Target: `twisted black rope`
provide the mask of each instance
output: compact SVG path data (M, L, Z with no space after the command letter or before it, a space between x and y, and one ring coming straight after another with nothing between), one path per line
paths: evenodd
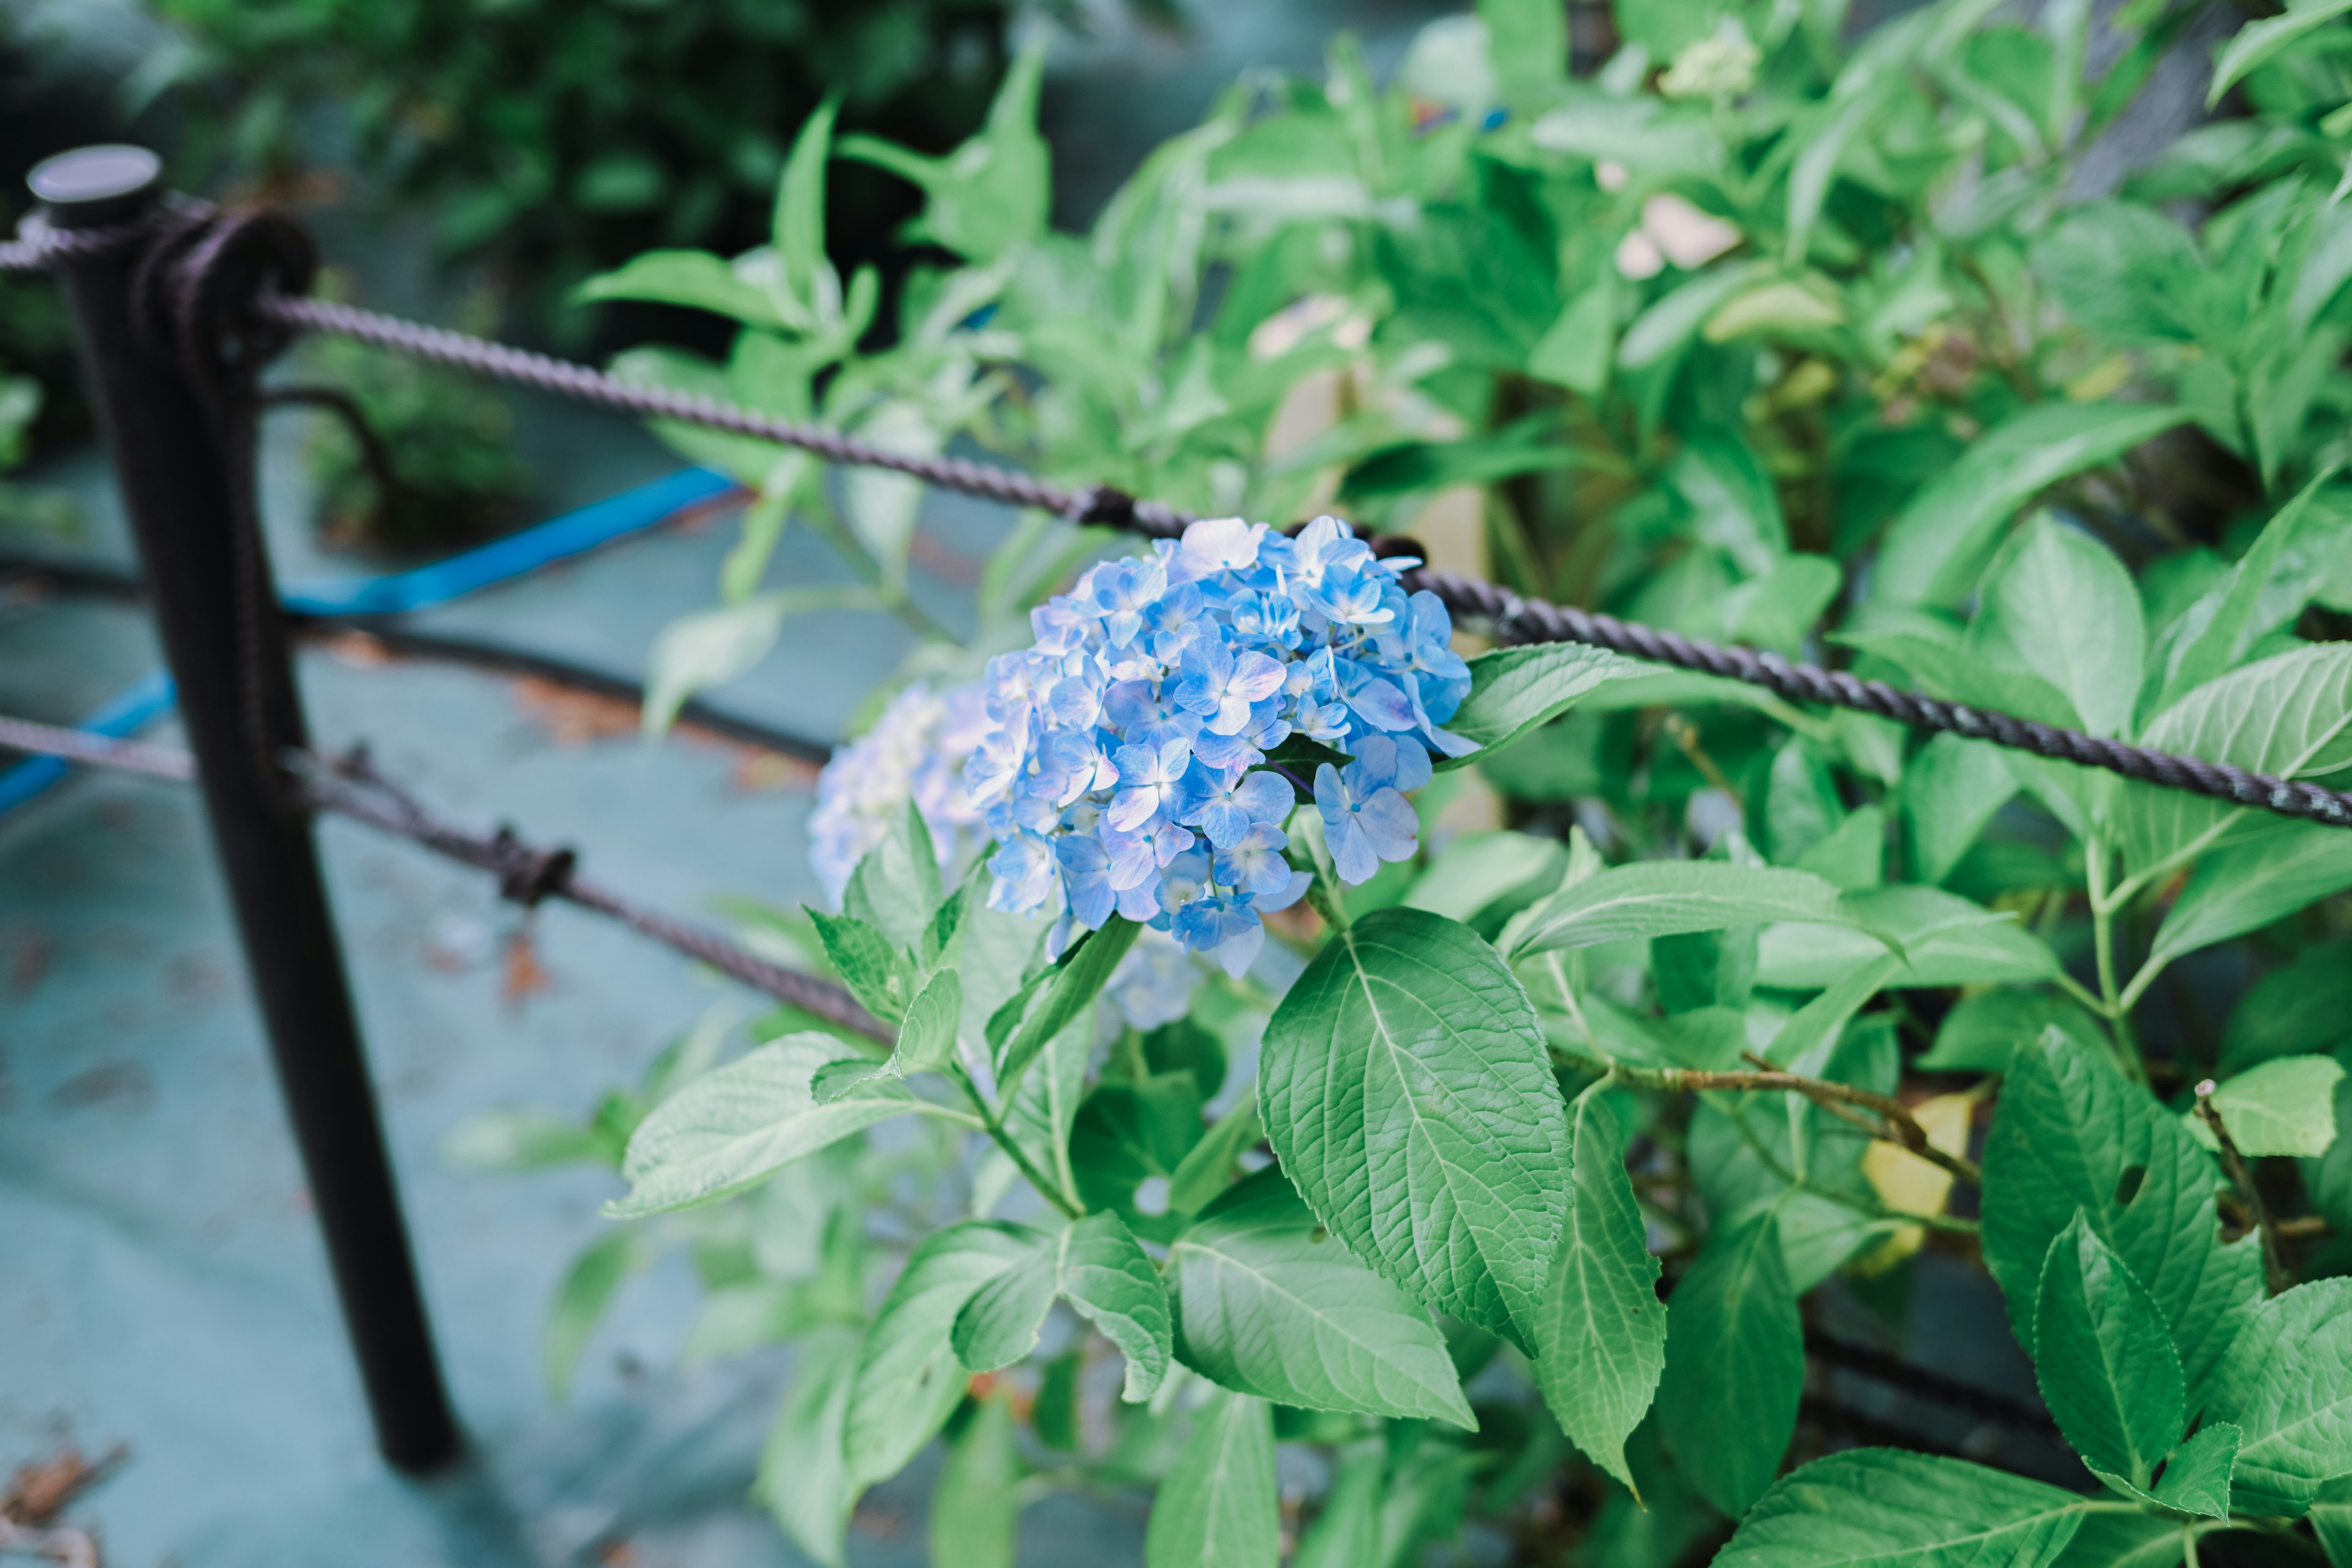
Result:
M1433 592L1454 614L1482 624L1505 643L1574 642L1659 664L1756 685L1794 702L1848 708L1924 730L1946 732L2280 815L2338 826L2352 826L2352 795L2231 764L2174 754L1910 691L1765 651L1718 644L1566 605L1523 598L1492 583L1424 566L1406 574L1405 586ZM714 398L629 381L582 364L335 302L266 292L242 305L253 323L284 331L327 332L454 368L657 419L668 419L779 443L839 464L888 468L937 487L1158 538L1175 537L1197 517L1102 485L1071 489L995 463L895 452L832 429L778 417ZM61 245L68 237L40 225L24 230L16 248L47 265L79 258L79 247ZM102 236L107 247L138 241L136 230ZM171 220L184 226L189 214L183 208Z

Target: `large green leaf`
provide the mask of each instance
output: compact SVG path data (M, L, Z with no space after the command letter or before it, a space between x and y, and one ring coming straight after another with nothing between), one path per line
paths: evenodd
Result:
M817 1072L845 1055L842 1042L829 1035L808 1031L785 1037L689 1082L651 1112L631 1137L622 1173L632 1184L628 1195L605 1205L607 1215L623 1218L703 1203L745 1190L789 1163L895 1115L931 1109L892 1076L875 1077L856 1083L835 1099L820 1103L811 1088Z
M2081 1211L2096 1237L2117 1255L2163 1312L2186 1375L2189 1411L2201 1409L2213 1370L2262 1293L2259 1248L2252 1237L2224 1246L2215 1201L2219 1172L2180 1122L2123 1076L2101 1053L2050 1028L2013 1057L1984 1152L1982 1242L1986 1263L2003 1291L2019 1343L2031 1345L2042 1266L2052 1244Z
M844 913L876 927L897 947L917 951L946 894L933 842L919 811L911 800L892 819L882 839L859 861L844 892Z
M1658 674L1660 668L1582 644L1549 643L1496 649L1470 660L1473 688L1445 728L1477 743L1487 752L1502 748L1575 706L1581 698L1617 680Z
M1954 1459L1881 1448L1862 1448L1815 1460L1780 1480L1760 1500L1714 1561L1716 1568L2036 1568L2056 1560L2084 1518L2084 1499L2057 1488Z
M2146 658L2146 635L2139 595L2127 571L2111 551L2093 537L2044 513L2029 520L2003 549L1990 576L1984 610L1992 629L2004 636L2032 670L2066 695L2090 733L2105 736L2130 733Z
M1146 1568L1276 1568L1280 1553L1280 1521L1271 1407L1263 1399L1222 1390L1194 1412L1192 1430L1153 1502L1145 1542Z
M2200 686L2146 726L2141 742L2153 748L2289 777L2325 778L2352 764L2352 644L2315 644L2259 661ZM2154 866L2211 834L2211 845L2288 829L2283 819L2186 792L2128 783L2119 788L2116 816L2127 859L2134 868Z
M2235 1424L2242 1433L2233 1479L2233 1507L2240 1512L2299 1515L2316 1499L2322 1483L2352 1474L2352 1279L2338 1278L2305 1283L2262 1303L2248 1318L2213 1381L2210 1408L2214 1415Z
M2187 409L2117 404L2043 403L2028 406L1990 431L1917 494L1887 528L1871 582L1873 599L1881 604L1957 605L1968 595L1996 547L2000 528L2015 510L2046 487L2082 470L2113 461L2133 447L2190 417Z
M1624 1444L1654 1402L1664 1363L1668 1313L1654 1291L1661 1266L1647 1249L1646 1232L1624 1164L1622 1136L1601 1086L1594 1085L1578 1098L1572 1115L1573 1160L1571 1200L1549 1290L1537 1322L1536 1381L1565 1433L1595 1462L1631 1489L1636 1485L1624 1458Z
M1771 1483L1793 1433L1804 1377L1802 1325L1782 1254L1777 1216L1768 1208L1710 1235L1706 1247L1669 1298L1667 1342L1657 1405L1661 1429L1681 1468L1709 1504L1734 1519L1743 1515Z
M1562 1223L1569 1151L1565 1113L1532 1004L1495 948L1458 923L1422 910L1392 907L1337 931L1293 986L1267 1026L1261 1053L1260 1100L1270 1140L1285 1169L1316 1213L1356 1255L1423 1300L1528 1345Z
M1157 1268L1119 1218L1112 1214L1094 1214L1073 1223L1058 1239L1057 1293L1117 1346L1126 1362L1122 1395L1130 1402L1146 1400L1158 1389L1168 1371L1171 1337L1171 1305Z
M1905 765L1901 786L1901 809L1912 874L1921 882L1942 883L2019 786L2000 748L1947 733L1935 736Z
M2047 980L2059 971L2057 960L2048 946L2016 921L1950 892L1915 885L1897 885L1848 894L1840 901L1843 924L1782 921L1759 932L1756 984L1801 991L1827 987L1886 955L1891 942L1903 958L1883 983L1891 988L1988 984Z
M2185 1420L2183 1373L2163 1318L2145 1289L2079 1214L2052 1243L2040 1279L2033 1353L2037 1377L2046 1403L2069 1441L2095 1471L2119 1476L2142 1490L2180 1436Z
M1266 1169L1232 1188L1203 1212L1171 1249L1181 1360L1197 1372L1231 1389L1299 1408L1447 1420L1468 1429L1475 1425L1445 1344L1423 1310L1402 1290L1366 1268L1318 1224L1278 1170Z
M1037 1237L1024 1227L974 1221L936 1231L917 1246L867 1330L855 1357L855 1379L847 1407L843 1443L850 1475L860 1487L894 1475L935 1435L961 1397L968 1379L950 1345L950 1334L959 1314L976 1291L1034 1252Z
M1780 921L1829 921L1840 918L1839 891L1833 885L1808 872L1716 861L1654 860L1607 868L1565 889L1535 908L1520 923L1513 957L1518 959L1549 951Z

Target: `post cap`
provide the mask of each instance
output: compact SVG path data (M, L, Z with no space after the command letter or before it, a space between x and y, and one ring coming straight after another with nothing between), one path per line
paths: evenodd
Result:
M53 210L60 226L78 226L120 220L134 214L159 187L163 162L153 151L133 144L92 145L57 154L37 164L26 177L34 195Z

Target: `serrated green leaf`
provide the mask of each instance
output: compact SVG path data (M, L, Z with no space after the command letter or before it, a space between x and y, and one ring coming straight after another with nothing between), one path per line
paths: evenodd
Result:
M927 1528L932 1562L963 1568L1014 1568L1017 1523L1024 1498L1019 1484L1023 1475L1011 1390L1003 1390L979 1401L950 1443L933 1491Z
M1055 1299L1058 1275L1057 1240L1037 1234L1031 1250L978 1289L956 1316L950 1339L959 1362L975 1373L995 1372L1022 1359L1035 1348L1041 1328Z
M870 1078L826 1103L815 1099L815 1076L843 1054L842 1042L828 1035L808 1032L785 1037L689 1082L648 1115L631 1137L622 1170L632 1191L604 1207L608 1217L624 1218L704 1203L749 1188L788 1163L895 1115L931 1110L894 1077Z
M849 1362L855 1372L841 1442L850 1477L859 1488L897 1474L938 1431L962 1396L968 1378L950 1344L951 1331L963 1307L981 1288L1033 1253L1040 1238L1024 1226L972 1220L935 1231L914 1248Z
M1811 873L1717 861L1659 861L1609 868L1538 905L1518 928L1513 960L1551 951L1780 921L1832 921L1841 918L1838 889Z
M958 971L944 968L935 973L910 1004L900 1025L889 1065L899 1076L920 1071L947 1072L956 1064L957 1033L963 1009L963 996Z
M2017 1051L2003 1086L1984 1152L1982 1243L1986 1263L2004 1294L2019 1343L2032 1343L2042 1268L2053 1242L2082 1211L2094 1233L2118 1255L2163 1313L2185 1373L2189 1409L2205 1408L2210 1378L2262 1293L2261 1260L2252 1237L2224 1246L2215 1202L2219 1171L2179 1122L2096 1052L2052 1029Z
M1654 1291L1661 1266L1647 1249L1646 1230L1625 1169L1622 1136L1601 1086L1596 1084L1579 1096L1572 1111L1572 1197L1549 1289L1537 1321L1536 1382L1562 1429L1591 1460L1632 1490L1636 1486L1624 1457L1624 1444L1654 1402L1664 1364L1668 1313Z
M2187 409L2120 404L2046 403L2029 405L1991 430L1917 494L1887 527L1872 579L1871 596L1880 604L1957 605L1968 595L1993 552L2002 523L2037 492L2075 473L2113 461L2129 449L2190 417Z
M908 957L877 926L859 917L833 915L812 907L803 906L818 934L828 962L869 1011L887 1022L901 1020L916 989L916 976Z
M2312 479L2266 523L2253 543L2222 580L2182 614L2174 628L2163 663L2163 681L2150 710L2160 712L2193 689L2242 663L2253 640L2301 611L2304 595L2280 595L2273 583L2283 556L2304 526L2321 491L2334 479L2336 469L2333 464Z
M997 1051L996 1068L1001 1092L1010 1088L1043 1047L1092 1003L1134 942L1140 926L1115 914L1105 927L1089 934L1054 968L1045 972L1019 1020Z
M2302 1284L2262 1303L2248 1317L2213 1380L2209 1413L2239 1426L2242 1436L2232 1479L2232 1510L2244 1513L2298 1515L2317 1499L2321 1484L2352 1473L2352 1279L2338 1278Z
M2227 1422L2213 1422L2202 1426L2195 1435L2179 1446L2168 1460L2163 1477L2149 1495L2154 1501L2175 1511L2215 1519L2230 1518L2235 1458L2243 1436L2238 1427Z
M2310 823L2250 824L2256 837L2204 853L2172 903L2150 946L2149 963L2158 963L2267 926L2352 886L2352 835L2338 827Z
M920 811L909 801L893 819L883 838L859 861L844 892L844 913L877 929L894 947L910 952L919 949L945 895L936 851Z
M1669 1298L1664 1366L1656 1401L1662 1433L1683 1471L1711 1505L1734 1519L1747 1512L1771 1483L1793 1433L1805 1373L1801 1320L1783 1258L1776 1216L1768 1209L1709 1235L1706 1246Z
M1964 997L1944 1017L1930 1050L1914 1061L1913 1067L1919 1071L2005 1073L2016 1048L2038 1038L2045 1028L2055 1026L2086 1050L2104 1050L2104 1031L2097 1019L2077 1002L2056 993L1999 988Z
M787 1534L809 1556L828 1568L843 1568L845 1535L857 1489L845 1464L843 1432L855 1364L850 1355L852 1335L845 1330L829 1330L811 1336L800 1345L793 1380L761 1452L753 1490Z
M2079 1214L2052 1242L2039 1282L2033 1356L2042 1396L2065 1436L2093 1470L2118 1475L2143 1491L2180 1436L2185 1422L2183 1373L2160 1312L2145 1289Z
M1903 959L1884 982L1887 988L1989 984L2045 981L2059 972L2058 961L2048 946L2012 919L1941 889L1912 885L1896 885L1843 895L1840 907L1843 924L1783 921L1759 932L1758 985L1797 990L1822 989L1883 957L1892 944Z
M2352 645L2315 644L2261 660L2200 685L2147 725L2139 741L2149 747L2287 777L2326 779L2352 763ZM2208 847L2293 829L2282 818L2177 790L2127 782L2118 788L2115 816L2128 863L2135 870L2158 864L2210 836Z
M1862 1448L1819 1458L1779 1481L1763 1496L1715 1560L1715 1568L2038 1568L2057 1559L2084 1518L2084 1499L2057 1488L1954 1459L1881 1448Z
M1115 1214L1093 1214L1071 1225L1058 1239L1058 1293L1118 1348L1126 1363L1122 1396L1130 1403L1149 1399L1165 1378L1171 1352L1171 1305L1157 1268Z
M1581 644L1547 643L1488 651L1469 661L1474 686L1446 727L1488 752L1500 750L1575 706L1580 699L1615 681L1659 674L1657 667Z
M1300 1408L1446 1420L1467 1429L1476 1426L1444 1343L1424 1310L1401 1290L1368 1269L1321 1227L1278 1170L1267 1169L1226 1192L1170 1248L1178 1323L1177 1353L1188 1366L1225 1387Z
M1194 1412L1192 1429L1153 1501L1145 1541L1146 1568L1276 1568L1280 1553L1280 1521L1271 1408L1264 1400L1221 1390Z
M2139 595L2128 574L2115 554L2087 532L2063 525L2046 512L2030 519L2002 549L1986 584L1984 614L1994 631L2007 637L2029 668L2067 697L2090 733L2105 736L2130 733L2143 674L2147 640Z
M1424 911L1392 907L1335 931L1269 1020L1261 1051L1260 1101L1274 1150L1308 1204L1357 1256L1427 1303L1528 1344L1566 1209L1567 1121L1532 1004L1499 953L1461 924Z

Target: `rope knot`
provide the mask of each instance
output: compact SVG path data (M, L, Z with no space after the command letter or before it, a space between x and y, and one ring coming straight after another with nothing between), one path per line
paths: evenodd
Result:
M539 851L521 841L509 826L501 825L489 845L490 868L498 877L500 897L530 909L560 889L576 866L577 853L568 847Z

